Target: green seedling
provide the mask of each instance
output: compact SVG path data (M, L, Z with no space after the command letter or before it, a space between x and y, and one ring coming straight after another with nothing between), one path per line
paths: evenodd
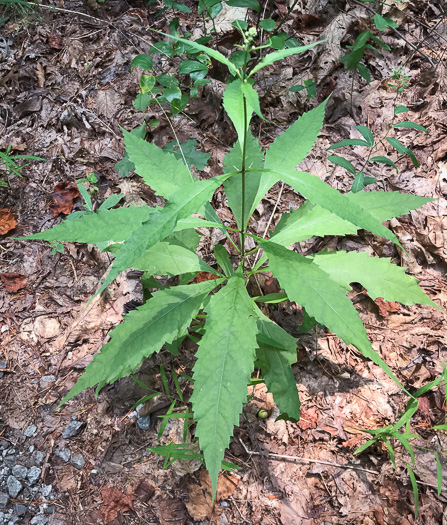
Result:
M351 282L359 282L367 289L370 297L410 304L437 305L418 287L418 281L388 259L352 252L319 253L306 257L288 248L295 243L317 236L355 234L361 228L401 246L399 241L383 222L433 200L408 194L376 191L342 194L310 173L296 171L296 166L311 152L323 125L326 101L304 114L272 143L265 153L249 128L253 114L263 119L258 92L253 88L257 72L285 57L306 52L319 43L279 50L260 56L254 42L257 33L251 28L242 34L243 61L229 59L215 49L171 35L172 42L209 56L228 68L229 80L223 95L223 107L234 125L238 138L224 158L224 173L204 180L195 177L183 159L146 141L134 133L124 132L127 155L145 184L167 201L164 207L133 206L88 213L27 238L95 244L112 243L115 259L98 292L104 291L121 272L129 268L143 271L156 282L157 275L179 276L179 286L161 287L141 306L127 314L124 321L111 332L111 337L61 403L65 403L86 389L97 385L97 390L136 371L144 359L164 349L181 357L181 339L188 337L199 343L193 373L192 415L196 426L195 435L212 481L214 497L225 453L247 397L247 391L255 366L259 368L280 412L280 418L296 422L300 416L300 400L292 368L297 359L297 340L261 312L262 297L252 298L247 290L247 283L255 273L268 268L278 280L288 299L301 305L309 317L327 328L378 366L403 390L401 383L381 357L372 347L361 319L347 295ZM266 193L279 181L283 181L307 200L299 209L283 216L267 240L251 232L250 219ZM216 228L225 234L239 257L231 259L225 248L215 250L215 262L203 260L196 252L199 238L196 228ZM222 222L211 204L214 193L223 190L235 220L232 226ZM211 272L217 279L193 283L190 278L199 272ZM183 446L178 445L163 451L169 462L175 448L182 454ZM256 246L245 246L249 236Z
M42 161L46 160L40 157L25 155L11 155L12 144L10 144L7 148L5 152L0 152L0 173L4 172L6 180L0 180L0 187L8 187L7 179L13 174L17 175L22 178L21 170L31 164L29 163L20 165L16 162L22 160L38 160Z

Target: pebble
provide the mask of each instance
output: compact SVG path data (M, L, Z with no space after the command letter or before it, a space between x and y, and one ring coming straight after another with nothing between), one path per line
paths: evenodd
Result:
M41 468L34 466L29 469L27 476L28 482L32 485L37 482L41 474Z
M18 494L19 494L23 487L19 480L17 480L14 476L10 475L7 479L7 485L9 496L13 498L16 498Z
M67 462L70 460L71 455L71 451L68 449L64 449L62 450L58 449L57 451L56 449L56 454L62 461Z
M48 497L50 494L52 490L52 485L42 485L40 489L40 493L41 493L43 497Z
M25 467L21 465L15 465L12 469L12 475L18 479L25 479L27 475L28 471L29 470Z
M0 493L0 507L5 507L9 502L9 498L8 494L4 493Z
M0 361L0 368L7 368L7 361ZM0 377L1 379L4 375L4 372L0 372Z
M150 415L147 415L147 416L140 418L137 419L137 424L140 429L144 431L147 431L150 427Z
M29 425L27 428L24 432L25 437L32 437L35 432L36 432L37 428L34 424Z
M62 436L64 439L68 439L76 436L80 433L84 426L84 423L79 421L73 421L68 424L68 425L64 430Z
M54 512L54 505L48 505L46 509L45 508L45 513L48 514L53 514Z
M45 452L41 451L36 451L35 457L34 458L36 463L40 465L44 460L46 456Z
M16 515L19 516L24 516L26 513L28 509L27 506L20 504L14 504L13 508Z
M84 458L81 454L77 454L71 459L70 464L77 469L80 470L84 467L85 463L85 459Z
M48 518L41 514L40 514L33 517L30 522L31 525L46 525L48 522Z
M39 385L41 389L47 388L50 384L55 383L57 379L56 378L54 375L48 375L40 378Z
M32 444L29 448L29 452L32 454L34 452L35 448L34 444L33 446Z

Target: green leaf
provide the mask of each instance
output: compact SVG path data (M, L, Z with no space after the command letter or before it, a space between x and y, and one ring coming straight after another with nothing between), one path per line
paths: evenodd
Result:
M376 13L372 19L374 23L379 31L383 31L388 27L394 27L394 28L398 27L398 23L397 25L392 19L386 17L382 17L380 14Z
M394 113L395 115L410 111L409 110L409 108L403 105L400 105L395 108Z
M268 32L269 32L273 31L276 25L275 21L271 19L265 19L260 22L260 24L261 28Z
M415 514L415 518L417 517L419 501L419 494L418 490L417 483L414 473L411 467L407 462L406 464L407 470L409 475L413 491L414 497Z
M299 330L302 334L309 332L317 323L317 321L307 313L307 312L303 307L303 320Z
M161 74L156 77L157 81L163 86L167 88L173 88L178 87L179 83L178 79L170 75L166 74Z
M317 265L312 260L269 241L264 241L262 245L268 255L271 271L287 294L290 300L296 302L305 308L308 314L340 337L345 343L354 345L366 358L370 359L381 368L394 381L403 388L388 366L372 348L367 336L366 331L351 301L347 298L345 290Z
M362 191L365 185L364 181L365 177L363 171L359 171L356 175L351 188L351 192L353 193L357 193L360 191Z
M398 123L397 123L392 126L395 128L409 128L427 132L427 128L424 127L418 124L411 121L406 121Z
M100 384L111 383L134 372L139 366L144 358L160 350L164 343L170 343L186 331L192 320L196 316L208 294L217 286L221 284L222 280L214 280L186 286L179 286L156 292L150 300L125 316L125 321L114 329L110 334L111 339L94 358L76 384L64 398L59 406L63 404L87 388Z
M227 277L231 277L234 273L233 265L232 264L228 252L223 245L219 244L214 247L214 253L218 264L222 269Z
M145 54L140 54L134 58L130 65L135 67L139 67L143 69L148 71L152 70L153 66L153 61L151 57L149 55Z
M191 175L183 162L174 155L166 152L159 148L155 145L141 139L131 133L124 131L126 151L130 159L135 166L136 173L142 177L145 183L149 185L156 193L164 197L168 196L184 185L190 183L192 179Z
M253 304L246 290L244 279L241 274L235 274L221 290L212 296L205 310L207 314L205 332L196 355L197 361L194 367L194 391L191 399L194 411L194 418L197 423L196 435L199 439L200 447L204 454L206 466L210 474L213 487L213 500L216 493L218 475L225 450L233 433L234 426L238 424L243 403L247 396L247 385L254 367L257 328Z
M173 245L166 242L160 242L148 250L132 264L132 269L146 271L152 275L164 275L173 276L191 272L198 272L203 271L218 275L218 272L203 261L197 254L190 250L178 245Z
M225 191L228 203L235 217L238 227L242 229L242 224L247 225L250 217L265 194L275 182L270 174L262 172L254 171L246 174L245 181L245 220L242 220L242 201L241 194L242 174L234 175L225 182ZM247 135L246 149L245 151L246 157L245 168L251 170L263 169L263 154L260 146L256 138L250 134ZM242 148L240 142L237 142L224 157L224 173L228 173L242 170Z
M437 470L438 490L438 496L440 496L442 489L443 472L442 471L442 464L440 460L439 456L437 452L434 452L434 453L436 460Z
M152 214L150 220L146 222L128 238L120 249L104 282L95 295L101 293L125 268L131 268L133 263L146 251L173 232L179 220L187 217L202 207L210 198L219 185L229 176L223 175L206 180L187 184L171 195L165 207Z
M253 301L258 303L273 304L277 304L283 302L288 301L288 299L287 294L283 293L272 293L263 296L259 296L253 297L252 298Z
M255 0L226 0L227 5L234 7L248 8L258 12L260 11L260 7L259 3Z
M377 162L385 164L394 167L398 172L398 169L396 165L392 160L387 157L383 156L377 156L370 159L371 162Z
M276 51L265 56L261 60L251 71L248 76L248 78L252 77L256 72L265 67L272 64L277 61L282 59L288 56L302 53L324 42L325 41L318 41L309 45L290 48Z
M179 67L179 73L184 74L190 74L191 72L200 71L208 71L208 67L205 65L197 61L190 60L186 60L182 62L181 63Z
M299 420L300 414L300 401L296 383L291 366L297 361L297 341L280 327L275 323L266 317L258 310L257 312L259 319L257 322L259 333L271 340L271 344L266 343L258 337L257 364L260 367L268 389L272 394L275 402L280 412L280 416L276 419L287 419L295 422Z
M344 168L348 171L354 175L356 175L356 170L352 163L348 161L348 160L342 157L336 155L332 155L328 157L328 160L333 163Z
M207 165L210 155L204 152L196 150L197 145L197 141L190 139L179 145L175 140L167 144L163 149L163 150L172 154L179 160L180 160L184 163L185 159L188 166L194 165L199 171L203 171Z
M96 213L81 216L72 220L66 220L48 230L25 237L25 239L38 239L47 241L76 242L83 242L87 244L95 244L106 241L117 242L122 242L132 234L132 232L140 227L142 223L148 220L151 214L155 212L158 208L151 208L147 206L137 207L132 207L120 208L108 210L101 210Z
M356 39L352 48L354 52L355 51L358 50L364 47L367 41L372 35L371 31L367 30L366 30L361 33L360 33Z
M365 126L357 125L356 128L361 134L364 138L368 145L370 147L374 146L374 138L373 134L369 128Z
M357 146L363 146L370 147L370 145L365 140L359 139L347 139L339 142L326 149L329 150L336 149L338 148L352 145Z
M306 89L304 85L295 85L289 88L290 93L291 92L299 92L305 89Z
M142 94L146 94L150 93L153 89L155 85L155 77L152 75L142 75L140 79L140 90Z
M310 111L305 113L292 125L275 140L266 153L265 168L278 173L284 173L295 172L297 165L309 154L315 143L322 128L325 110L326 101Z
M322 181L317 177L307 173L299 172L293 174L281 175L282 180L304 196L313 203L325 208L343 219L347 220L359 228L363 228L375 234L391 240L396 244L400 246L398 239L389 229L385 227L366 210L357 205L352 201L347 205L346 197Z
M357 69L360 75L369 83L371 82L371 76L369 71L366 66L365 67L362 63L358 63L357 65Z
M314 262L345 290L350 290L350 282L358 282L366 288L371 299L382 298L386 301L395 301L405 305L420 304L428 305L439 308L423 291L418 285L418 280L412 276L405 273L405 268L392 264L388 258L371 257L365 252L352 252L339 251L330 253L315 255Z
M393 146L399 153L404 154L406 153L406 149L403 145L399 140L392 137L387 137L386 139L392 147Z

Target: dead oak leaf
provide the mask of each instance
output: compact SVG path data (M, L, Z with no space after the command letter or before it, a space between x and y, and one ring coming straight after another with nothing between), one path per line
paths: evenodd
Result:
M4 235L6 234L17 226L17 222L11 212L7 209L0 209L0 235Z
M47 39L48 43L51 48L59 50L63 48L64 44L62 36L57 34L49 34L51 33L47 34Z
M209 272L201 271L195 276L196 283L200 283L211 280L218 279L219 279L219 277Z
M8 273L1 273L0 278L7 291L10 293L14 293L21 289L25 287L27 283L27 277L18 273L6 272Z
M207 470L200 470L199 477L200 484L192 483L188 484L189 500L186 504L187 509L189 513L194 520L199 520L212 519L213 515L218 515L223 511L219 504L213 507L212 500L212 484ZM218 479L216 497L216 501L221 501L230 497L233 493L237 486L239 479L228 474L223 474Z
M44 87L45 83L45 72L44 68L41 63L38 63L36 67L36 75L38 82L38 86L42 88Z
M389 313L394 313L399 311L400 307L399 303L390 301L391 302L386 302L383 298L379 297L377 297L374 301L374 302L378 308L380 317L387 317Z
M125 511L133 510L133 500L136 499L134 495L125 494L116 487L104 486L101 490L101 494L103 502L101 509L101 514L106 525L118 517L118 512L124 513Z
M67 215L71 213L73 206L73 201L79 194L79 190L76 184L69 181L64 181L66 182L59 183L55 186L51 196L53 198L54 204L50 208L53 214L53 217L57 217L61 213Z

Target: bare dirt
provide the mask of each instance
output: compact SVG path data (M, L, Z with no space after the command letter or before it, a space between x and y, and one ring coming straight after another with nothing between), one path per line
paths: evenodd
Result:
M103 389L96 401L93 390L85 392L57 411L57 405L107 339L108 331L122 321L126 303L142 299L138 275L128 271L104 294L87 305L112 259L84 245L66 243L64 253L52 254L47 242L26 242L12 239L49 228L83 206L74 181L94 171L98 179L95 203L123 191L125 203L162 203L136 176L122 179L113 165L124 156L120 126L130 130L143 122L143 114L132 107L138 88L139 72L128 68L135 55L147 52L155 39L147 26L165 31L174 15L191 32L204 30L194 1L191 15L169 11L156 18L160 5L145 6L145 2L60 0L24 18L13 16L0 26L0 149L45 158L23 170L24 178L10 177L8 188L0 188L0 365L0 480L0 493L7 493L8 468L18 465L41 468L37 482L23 481L24 488L1 508L3 522L70 524L206 524L447 524L447 492L437 493L436 463L432 451L446 451L446 433L430 431L432 425L445 423L446 398L442 387L426 395L412 421L412 431L418 434L415 471L419 484L419 514L415 520L413 493L405 464L410 458L403 447L396 447L396 472L385 449L377 446L356 457L352 452L368 438L360 429L375 429L395 421L405 406L405 397L383 372L322 328L300 337L295 375L302 403L302 419L297 423L275 421L276 407L263 386L256 387L226 457L242 469L220 477L217 502L211 506L210 481L194 463L176 464L164 471L161 458L147 451L147 447L180 439L182 431L172 420L160 441L157 437L164 399L146 409L152 420L149 430L138 428L131 407L146 391L130 379ZM284 28L305 44L328 37L326 45L270 68L256 82L268 122L254 119L252 128L265 146L316 101L307 101L305 92L291 93L289 87L314 77L319 102L332 92L325 125L316 148L302 166L344 192L352 182L345 171L328 162L325 149L336 141L356 136L354 125L367 125L381 138L391 121L394 102L410 107L409 118L428 128L428 134L406 129L395 133L416 152L421 168L401 158L398 172L381 164L369 174L379 179L376 188L417 194L437 199L416 212L392 221L390 226L408 252L399 252L389 242L368 235L314 239L299 244L303 253L335 248L356 249L392 258L421 280L422 289L440 306L446 308L447 146L447 17L441 1L389 2L383 14L397 20L401 37L389 30L383 39L393 50L365 57L374 79L368 84L340 66L341 49L369 24L370 13L358 2L306 2L297 4ZM447 354L444 312L429 308L371 301L360 286L351 293L374 347L406 386L416 389L440 375ZM215 63L209 72L212 80L173 122L179 140L195 139L211 157L204 174L221 172L223 154L236 137L221 108L220 95L226 79ZM275 186L261 203L250 228L259 235L285 211L303 202L290 188ZM194 348L186 347L182 360L162 353L144 364L137 377L153 388L160 386L160 363L169 370L188 371L192 365ZM168 119L152 105L148 116L161 121L148 138L161 147L174 139ZM296 336L301 318L300 308L272 308L271 317ZM212 44L227 54L236 34L221 16ZM401 66L409 77L409 85L400 96L389 85L394 70ZM278 290L267 274L258 283L267 294ZM77 436L63 438L64 429L73 421L80 423ZM230 216L219 193L214 200L221 217ZM272 2L274 19L287 11L284 3ZM214 238L201 243L204 257L211 257ZM362 150L355 148L347 154L354 163L362 160ZM261 407L270 413L266 420L256 417ZM175 71L173 62L162 63L165 72ZM21 517L14 504L27 507Z

